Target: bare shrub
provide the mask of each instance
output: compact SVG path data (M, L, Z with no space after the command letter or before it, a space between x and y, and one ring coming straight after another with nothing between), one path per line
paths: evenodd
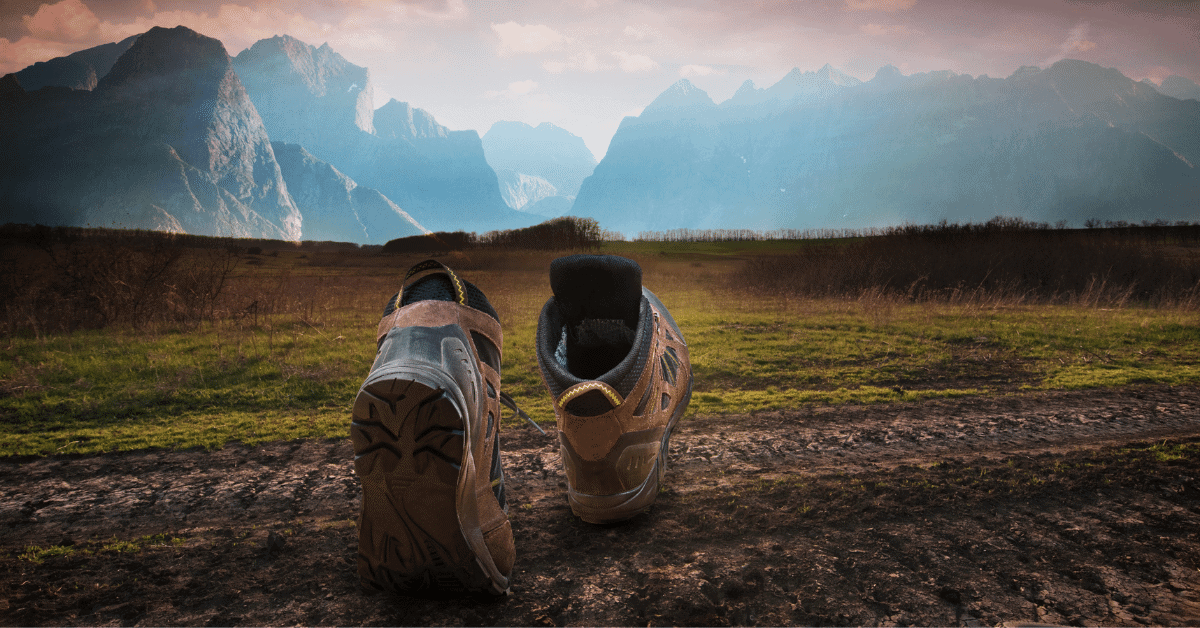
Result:
M754 257L731 279L730 286L759 293L815 297L851 297L881 293L898 295L910 301L934 300L954 303L1005 302L1035 302L1120 307L1130 303L1194 308L1200 289L1200 260L1194 256L1170 254L1162 244L1105 230L1064 230L1013 219L996 219L983 225L901 226L884 235L855 240L807 244L791 255Z
M0 294L5 304L0 334L10 335L24 331L38 335L45 332L116 326L143 328L153 323L170 322L190 324L214 317L214 305L236 264L236 256L209 240L204 247L185 246L171 234L135 231L121 232L35 226L22 233L21 245L5 246L4 278L0 280Z

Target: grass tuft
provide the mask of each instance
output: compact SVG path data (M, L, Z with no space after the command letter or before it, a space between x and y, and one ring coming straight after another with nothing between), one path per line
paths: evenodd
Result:
M149 547L179 546L187 542L184 538L164 533L146 535L132 540L122 540L114 536L103 542L89 541L81 546L72 544L63 544L44 547L33 545L28 546L17 558L37 564L43 563L46 559L68 557L76 554L87 555L104 552L117 553L138 553Z

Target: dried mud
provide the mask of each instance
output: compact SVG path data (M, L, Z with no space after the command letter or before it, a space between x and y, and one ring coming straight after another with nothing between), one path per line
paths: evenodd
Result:
M1200 463L1193 456L1156 458L1140 444L1200 443L1200 388L1151 388L1019 395L688 419L672 438L668 484L651 511L623 525L596 527L573 518L566 503L555 435L516 426L501 434L518 558L510 594L498 600L417 598L365 594L358 588L354 562L359 492L348 441L301 441L207 451L157 451L0 461L0 622L7 625L227 625L241 624L604 625L702 624L837 625L1173 625L1200 624ZM71 548L37 562L22 557L29 546ZM154 543L161 533L182 541Z

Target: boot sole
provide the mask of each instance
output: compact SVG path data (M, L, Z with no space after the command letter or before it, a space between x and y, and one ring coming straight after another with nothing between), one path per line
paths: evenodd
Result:
M589 523L598 524L609 524L627 520L647 510L654 502L657 496L659 487L665 476L669 440L674 428L684 412L690 400L694 378L689 376L688 386L664 431L654 469L640 486L627 492L610 495L592 495L578 492L568 486L568 500L574 515Z
M422 594L476 592L497 595L505 593L508 580L497 571L479 528L475 491L476 471L470 449L472 436L467 401L458 383L446 369L412 361L403 361L378 367L363 384L354 402L351 435L355 453L355 469L363 488L362 514L359 519L358 573L364 590ZM447 334L437 348L444 357L448 344L452 352L473 357L462 341ZM398 339L414 343L411 333Z

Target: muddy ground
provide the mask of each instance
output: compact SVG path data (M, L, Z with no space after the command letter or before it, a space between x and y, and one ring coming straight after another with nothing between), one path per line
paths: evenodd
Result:
M1200 459L1169 455L1172 444L1200 443L1200 387L1156 387L1119 390L1031 394L692 419L682 423L672 441L668 486L650 513L622 525L601 528L573 518L566 503L555 435L515 426L502 434L518 560L509 596L500 600L425 599L365 594L358 588L354 562L359 491L348 441L298 441L212 451L146 451L123 454L0 461L0 622L10 625L231 625L239 624L598 625L718 624L829 625L1173 625L1200 624ZM33 563L27 546L68 548Z

